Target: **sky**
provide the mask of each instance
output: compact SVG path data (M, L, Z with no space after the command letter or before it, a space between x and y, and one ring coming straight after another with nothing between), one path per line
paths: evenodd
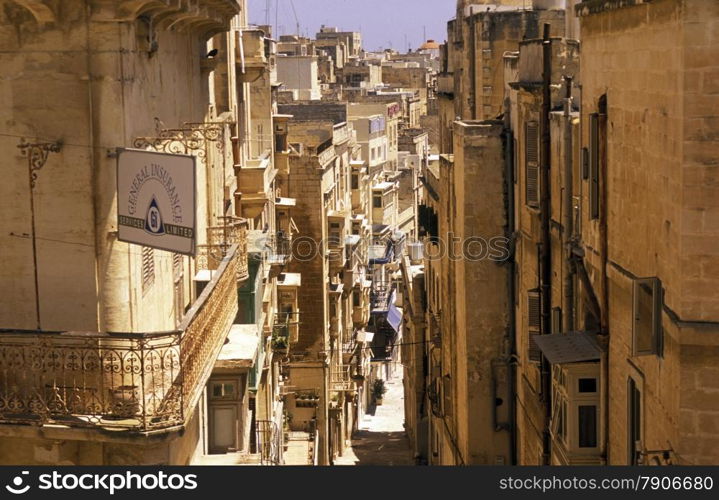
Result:
M446 26L448 21L456 15L456 0L269 0L270 8L269 16L270 24L278 27L274 34L296 34L297 30L292 6L293 2L300 25L300 31L303 36L314 37L321 25L336 26L342 31L362 31L364 50L378 50L390 47L403 52L409 47L416 50L423 42L423 32L427 38L442 42L446 40ZM249 23L254 24L267 24L267 0L248 0L249 8Z

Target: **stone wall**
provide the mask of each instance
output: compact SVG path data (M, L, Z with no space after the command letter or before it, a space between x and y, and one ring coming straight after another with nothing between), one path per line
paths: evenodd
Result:
M0 153L9 160L3 167L14 172L0 188L0 209L4 215L0 241L4 253L0 263L0 280L6 293L0 301L0 323L3 327L35 328L35 292L31 238L27 160L18 155L20 137L47 142L63 140L62 151L51 154L39 175L34 192L41 319L42 329L138 331L174 329L172 254L155 250L155 284L142 291L140 247L118 242L116 232L115 160L106 154L114 147L131 147L134 137L155 134L155 116L167 127L176 127L187 121L204 121L208 116L209 96L207 74L201 74L200 62L204 41L197 32L156 30L156 47L146 44L147 26L142 20L114 20L114 11L100 7L88 12L85 1L65 1L55 23L42 24L15 2L5 0L0 11L0 45L6 48L0 56L2 75L0 86L0 121L4 135L0 137ZM203 189L197 207L207 207ZM189 293L189 269L184 284Z
M719 4L697 0L663 1L621 6L610 1L598 8L581 10L583 97L583 119L599 109L600 96L607 96L606 182L607 200L607 296L608 326L610 337L609 368L609 461L614 464L628 463L627 381L630 376L641 384L643 409L642 444L648 450L671 450L673 463L717 463L717 429L712 425L714 385L705 376L712 371L706 356L716 355L717 307L719 296L715 286L719 273L716 241L719 217L715 159L719 151L716 141L719 102L712 75L716 72L719 49L714 31L719 23ZM632 281L638 277L660 277L664 291L662 316L664 355L633 356L632 347ZM598 222L589 220L584 199L583 230L591 276L601 297L604 292L602 277L602 236Z

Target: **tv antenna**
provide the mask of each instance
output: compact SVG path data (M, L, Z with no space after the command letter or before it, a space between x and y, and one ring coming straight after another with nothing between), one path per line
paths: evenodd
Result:
M302 36L301 35L300 28L300 24L295 7L294 2L294 0L290 0L290 2L295 20L296 22L296 32L298 37Z

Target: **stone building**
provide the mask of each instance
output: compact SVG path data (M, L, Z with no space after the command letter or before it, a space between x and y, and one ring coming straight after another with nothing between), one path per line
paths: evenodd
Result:
M565 12L561 1L545 0L522 1L512 0L493 1L459 0L457 4L457 17L448 23L447 42L442 50L441 72L438 77L439 109L441 153L451 152L452 142L451 136L452 124L456 117L473 120L494 119L503 113L504 87L502 68L504 52L517 51L520 40L540 37L543 23L551 23L553 33L564 33Z
M347 57L350 58L354 57L355 58L359 57L363 51L362 46L362 37L360 32L348 32L340 31L335 27L322 26L320 30L316 35L317 41L325 42L330 41L337 44L343 44L346 48Z
M11 464L97 464L282 463L283 409L279 402L281 376L273 331L292 327L300 276L282 272L292 224L282 206L291 202L277 198L275 156L287 156L286 142L276 128L274 44L267 29L247 26L245 1L200 2L202 10L148 1L67 1L60 10L53 2L4 1L0 13L4 86L0 90L6 105L0 111L6 132L0 140L0 148L11 161L3 166L23 172L3 188L4 236L0 274L5 292L0 301L1 402L0 462ZM196 253L188 256L119 241L115 168L118 147L195 156L198 171ZM47 364L37 372L30 369L31 351L43 359L61 359L61 365ZM132 366L146 364L142 378ZM67 49L59 58L57 44Z
M716 374L719 349L713 335L719 324L719 298L713 286L719 276L716 264L717 210L716 159L719 149L714 139L717 133L716 63L719 50L716 29L719 24L719 6L714 1L651 1L581 3L575 8L580 20L582 44L582 146L588 153L588 179L582 176L581 235L589 277L599 301L602 333L608 338L608 361L600 373L606 388L606 420L602 422L607 464L655 463L714 464L718 461Z
M295 100L319 100L321 96L319 73L319 59L317 55L313 54L307 54L305 55L279 55L277 59L277 77L284 90L293 92Z
M2 2L0 32L3 48L3 135L0 141L8 182L3 184L3 257L0 267L3 291L0 309L2 364L2 385L2 424L0 462L16 464L185 464L207 451L205 386L220 349L231 328L238 310L237 287L247 276L245 227L237 212L232 195L238 183L231 167L237 159L230 138L238 133L238 100L226 90L236 84L232 23L244 24L244 1L203 2L203 10L171 9L153 2L67 1L60 10L54 2ZM193 258L118 241L115 148L134 148L195 154L202 188L198 190L197 256ZM50 364L33 371L30 353L61 360L62 369ZM131 368L132 364L162 358L175 361L165 364L150 363L142 380ZM209 51L214 48L230 63L223 70ZM162 23L152 23L153 15L162 17ZM162 82L173 81L172 92Z
M356 335L363 324L355 325L355 319L362 320L362 313L354 314L354 308L368 307L369 293L363 285L363 263L360 237L351 238L352 204L350 178L351 162L359 152L351 125L347 121L347 103L298 103L278 106L283 114L290 115L287 138L290 150L288 161L289 176L281 176L281 189L297 202L290 212L295 220L302 221L294 249L295 257L288 270L302 273L303 286L298 291L298 307L303 312L297 338L290 341L287 368L288 404L292 430L316 433L318 438L319 463L326 465L342 454L357 423L358 411L357 403L363 389L356 387L351 375L362 371L362 338Z
M713 117L719 112L712 100L711 73L718 45L712 35L719 13L714 4L692 0L637 2L569 2L566 15L551 2L536 2L526 11L509 2L487 8L474 2L458 2L458 18L448 23L449 41L442 49L442 72L439 77L441 164L423 169L424 202L419 208L419 229L424 238L424 268L406 260L402 268L407 279L422 276L427 301L409 300L405 330L426 343L427 366L408 371L407 419L413 432L424 432L423 418L428 418L428 446L415 437L415 451L431 463L468 463L476 456L488 463L500 463L497 443L507 445L505 457L517 464L710 464L716 462L715 345L708 338L717 325L716 294L706 286L716 280L711 239L715 236L711 171ZM431 256L465 223L465 236L489 231L506 236L506 258L493 268L464 275L472 287L458 277L474 263ZM493 361L491 374L466 379L482 381L463 395L466 351L453 358L451 353L473 343L471 334L486 335L484 362ZM497 424L475 445L463 428L463 407L474 404L484 419ZM493 83L481 89L467 74L500 46L500 59L484 76ZM462 300L473 295L482 306L476 311L462 310ZM477 29L483 54L465 49ZM494 381L493 406L480 384ZM482 279L492 275L493 291L482 295ZM462 172L495 177L456 181ZM468 218L475 206L487 202L477 219ZM418 285L406 281L405 293L412 297ZM467 156L468 144L481 144L482 150ZM470 366L481 371L481 361ZM456 118L483 118L476 122ZM424 317L415 310L424 305Z

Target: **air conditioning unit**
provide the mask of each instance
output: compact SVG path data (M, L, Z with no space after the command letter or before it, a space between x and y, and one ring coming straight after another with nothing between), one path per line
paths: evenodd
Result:
M408 253L409 257L412 262L420 262L423 258L423 244L419 242L416 242L407 244Z

